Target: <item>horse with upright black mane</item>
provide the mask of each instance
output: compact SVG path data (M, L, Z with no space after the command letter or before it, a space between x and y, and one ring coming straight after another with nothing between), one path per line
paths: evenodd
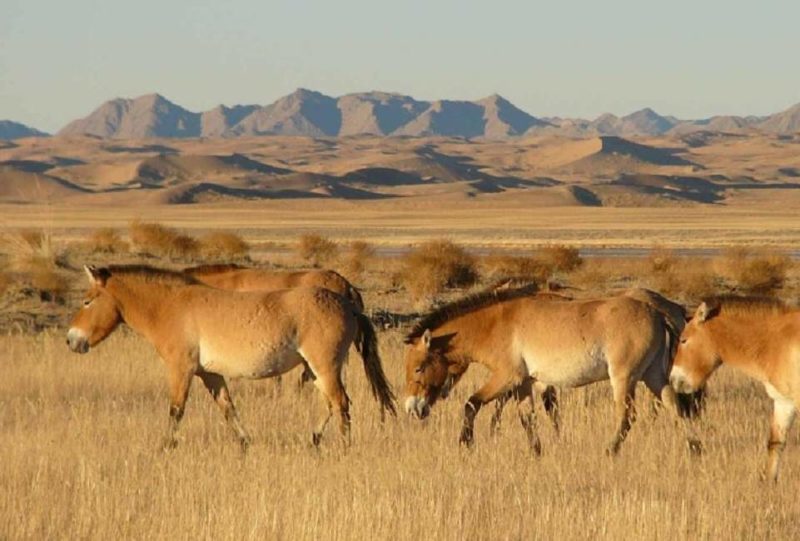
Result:
M358 338L365 371L374 395L384 410L395 413L394 396L382 368L375 331L369 319L347 299L326 289L301 287L270 292L231 292L206 286L186 274L141 266L112 266L104 268L85 267L90 286L82 306L73 319L67 335L67 342L73 352L84 353L102 341L121 323L125 323L152 343L167 366L170 400L167 446L175 446L175 432L182 417L192 380L198 376L220 407L243 447L247 446L249 439L239 420L226 383L226 378L257 379L278 376L305 361L315 375L315 384L327 401L326 412L312 433L313 444L318 444L324 429L334 412L338 415L341 434L349 441L350 401L342 380L342 370L351 343Z
M680 392L691 392L701 387L721 364L728 364L762 383L773 404L773 411L768 446L767 476L775 482L778 477L781 454L785 446L787 434L793 423L800 400L800 310L773 299L725 296L709 298L701 303L681 335L670 377L673 387Z
M554 295L536 296L525 288L519 290L489 291L446 305L421 319L406 337L406 411L419 418L426 417L437 400L446 396L472 363L480 363L491 371L490 379L465 403L460 442L472 444L475 418L482 406L511 391L516 399L520 419L532 450L538 454L541 448L534 421L533 382L549 385L576 387L607 379L611 382L615 405L616 430L607 450L611 454L617 453L631 426L636 383L640 380L678 417L676 398L668 378L671 363L672 341L677 338L676 332L661 313L647 303L625 296L586 300L572 300ZM690 449L696 453L700 448L700 443L689 435Z

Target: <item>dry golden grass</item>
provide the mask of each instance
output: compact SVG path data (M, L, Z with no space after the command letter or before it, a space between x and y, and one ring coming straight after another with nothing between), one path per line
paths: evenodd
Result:
M214 261L236 261L246 259L250 250L249 244L237 234L231 232L221 231L214 231L203 236L200 240L200 254L204 259Z
M412 297L422 302L429 301L447 288L471 286L479 280L476 258L468 253L464 248L448 240L439 239L428 241L415 248L403 257L403 263L400 276L400 281Z
M315 267L319 267L330 264L336 259L339 249L338 245L333 241L323 236L316 234L307 234L300 236L297 245L297 253L303 260Z
M610 459L602 452L613 427L609 387L604 383L562 392L563 434L556 438L537 405L545 453L539 460L529 454L512 406L499 435L492 439L487 432L491 408L479 413L474 450L460 450L457 441L462 405L486 375L475 367L425 423L392 418L382 427L359 362L353 357L346 373L353 404L353 446L344 453L331 429L318 452L308 444L310 428L322 408L312 389L296 392L293 373L278 392L273 382L233 382L232 392L255 443L244 459L206 392L195 384L175 451L165 453L158 448L168 415L164 371L151 346L123 329L84 357L68 353L61 332L0 339L2 407L0 411L0 502L2 539L193 539L499 539L794 539L800 508L794 489L800 481L800 455L796 430L787 445L782 479L777 488L760 482L757 474L764 458L769 402L761 389L723 368L712 382L707 414L699 426L707 452L700 460L689 457L679 432L665 414L651 420L641 385L637 405L641 414L618 458ZM379 336L389 379L399 388L402 378L400 334L392 331Z

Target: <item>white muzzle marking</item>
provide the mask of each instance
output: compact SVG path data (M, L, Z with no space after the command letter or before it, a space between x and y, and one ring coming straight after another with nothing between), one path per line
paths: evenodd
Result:
M405 401L405 409L408 415L412 415L420 419L424 419L431 411L426 399L416 396L408 396Z
M686 372L681 366L673 366L670 373L670 383L674 390L680 393L690 393L695 391L689 383Z
M76 328L70 328L67 334L67 343L71 351L78 353L84 353L88 352L89 348L88 336L86 334L83 330Z

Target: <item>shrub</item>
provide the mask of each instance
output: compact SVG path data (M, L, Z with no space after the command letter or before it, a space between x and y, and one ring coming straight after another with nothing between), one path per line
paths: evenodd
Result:
M108 254L127 252L129 247L127 242L122 239L118 231L112 228L101 228L93 231L87 240L86 245L90 252Z
M338 256L338 245L333 241L327 238L317 234L307 234L300 237L297 245L298 255L305 261L316 267L330 264Z
M540 284L546 282L549 277L550 272L546 265L535 258L529 257L518 256L507 254L490 254L480 259L482 274L491 281L496 282L510 280L518 280L534 282Z
M353 279L361 279L366 269L366 263L374 256L375 250L368 242L358 240L350 243L343 265L344 274Z
M194 238L157 223L149 223L136 220L130 224L130 236L132 244L140 254L158 257L164 257L172 259L190 259L199 255L200 243Z
M200 239L200 252L203 257L209 259L221 260L244 259L248 256L250 248L249 244L242 239L239 235L231 232L218 231L209 233Z
M60 302L63 301L68 290L68 280L56 269L41 268L33 271L30 275L30 281L31 285L39 294L41 300L46 301Z
M564 245L550 245L539 248L537 251L535 257L544 267L550 269L550 274L557 272L568 273L577 269L583 262L578 249L573 247L569 247Z
M732 288L747 294L760 295L771 295L783 286L792 263L790 258L786 254L764 249L759 250L742 247L726 249L715 261L715 266L720 275L724 277Z
M2 240L3 250L7 253L11 270L19 273L23 279L29 282L31 287L37 291L43 300L60 301L66 292L69 284L59 270L63 254L58 252L50 234L46 232L31 230L5 236ZM5 288L11 283L7 274Z
M469 254L461 247L447 240L435 240L424 243L404 256L400 277L404 286L414 298L418 300L429 299L438 294L446 288L471 286L478 280L478 274L474 257Z

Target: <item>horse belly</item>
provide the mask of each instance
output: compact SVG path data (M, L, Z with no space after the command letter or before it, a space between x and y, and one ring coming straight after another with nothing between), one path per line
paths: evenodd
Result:
M524 356L526 365L530 376L545 384L568 387L576 387L608 379L608 366L604 353L598 348L588 351L558 352L548 351L527 351Z
M205 344L201 344L200 351L200 366L206 371L216 373L232 379L240 378L259 379L278 376L290 370L302 362L302 358L291 344L266 350L259 348L244 348L237 352L223 352L218 348L210 347Z

